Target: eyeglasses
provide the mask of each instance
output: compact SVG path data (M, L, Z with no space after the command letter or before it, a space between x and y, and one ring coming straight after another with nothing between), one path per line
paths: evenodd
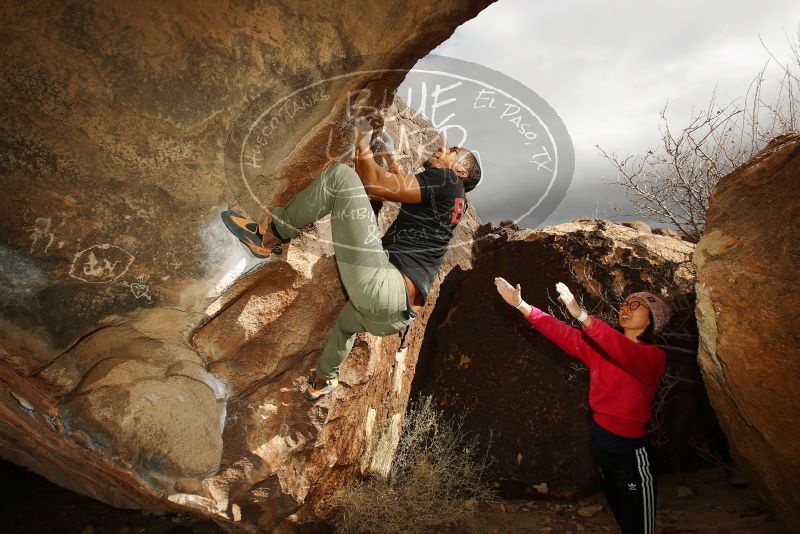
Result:
M641 301L637 300L634 300L630 301L624 301L621 306L620 309L627 307L632 311L637 309L642 303Z
M626 300L621 304L620 309L627 306L631 310L637 309L640 305L645 304L639 300ZM647 299L651 304L656 302L656 299L650 296L646 296Z

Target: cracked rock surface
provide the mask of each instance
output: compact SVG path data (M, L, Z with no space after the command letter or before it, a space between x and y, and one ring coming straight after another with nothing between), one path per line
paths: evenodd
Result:
M436 295L403 338L361 336L346 366L335 398L312 406L303 401L299 390L345 300L323 221L295 240L281 258L257 262L225 229L218 214L228 206L258 218L266 206L280 205L302 188L349 142L341 123L348 92L370 87L365 104L384 107L383 96L402 82L400 70L381 74L380 69L406 69L450 36L458 25L475 16L489 1L406 4L400 11L354 1L274 2L203 1L186 4L150 1L133 3L37 2L13 3L2 7L0 172L4 186L0 208L0 455L61 485L119 507L190 512L242 530L268 529L283 522L309 522L325 512L324 498L336 486L369 469L381 469L389 458L374 454L373 442L401 421L425 321ZM358 74L283 108L270 138L261 140L253 174L241 175L231 158L262 107L289 91L330 74L326 66L339 57ZM470 262L469 247L452 249L441 271ZM478 224L473 211L459 229L466 241Z
M711 197L704 234L698 244L694 258L698 273L696 313L700 335L699 359L709 396L737 460L766 501L796 530L800 527L800 420L795 409L800 400L800 316L794 312L800 305L797 275L800 262L800 134L794 133L777 137L747 163L721 179Z

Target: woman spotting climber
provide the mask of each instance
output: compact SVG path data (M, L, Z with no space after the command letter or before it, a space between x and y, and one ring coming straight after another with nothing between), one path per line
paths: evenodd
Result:
M569 289L562 283L555 284L560 299L570 314L583 325L580 329L572 327L522 300L520 284L515 287L499 276L495 281L496 289L505 301L520 311L533 326L565 352L585 363L590 371L589 403L593 414L591 426L591 448L599 484L623 534L641 533L650 534L655 533L656 487L650 463L650 443L645 426L651 418L650 405L665 370L666 356L664 351L652 344L654 335L662 330L670 316L669 306L660 298L650 292L635 292L626 298L619 312L619 325L625 333L619 332L597 317L588 315L577 303Z

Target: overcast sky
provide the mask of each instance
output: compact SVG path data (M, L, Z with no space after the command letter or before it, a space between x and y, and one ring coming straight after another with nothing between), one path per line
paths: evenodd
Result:
M457 29L454 35L431 53L472 61L499 71L525 84L553 107L565 124L575 149L575 173L565 199L543 224L549 225L595 215L596 208L613 215L608 202L624 205L625 195L621 187L602 184L615 178L614 168L598 153L597 144L608 152L642 154L659 144L659 112L668 101L667 115L673 128L684 125L693 110L707 106L716 83L718 104L744 95L751 81L769 57L759 38L780 58L789 59L788 37L795 35L800 18L800 0L772 0L764 2L682 1L665 2L573 0L500 0ZM476 199L481 219L498 221L515 215L493 206L487 213ZM614 220L630 220L611 215Z

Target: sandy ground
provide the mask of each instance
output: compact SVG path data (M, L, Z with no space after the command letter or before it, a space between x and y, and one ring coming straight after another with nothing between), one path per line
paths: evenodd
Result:
M696 533L721 534L790 534L790 530L786 529L764 506L751 488L731 486L723 479L719 470L709 469L693 473L665 475L658 480L658 497L656 523L656 531L660 534ZM612 514L607 507L603 495L599 493L579 502L509 501L479 508L475 531L483 533L575 533L619 532ZM594 516L586 518L579 516L577 511L599 504L604 508ZM684 494L690 489L693 495L679 497L679 487Z
M224 532L215 524L196 520L184 515L154 516L136 511L116 509L94 500L65 490L24 469L5 462L0 462L2 497L0 501L0 532L7 534L25 533L94 534L116 533L127 534L216 534ZM696 533L733 534L790 534L773 515L769 513L749 487L733 487L722 478L718 470L711 469L693 473L662 476L658 482L659 496L656 531L660 534ZM510 501L480 506L476 512L474 526L458 525L450 532L511 533L592 533L617 532L616 525L601 493L578 502ZM599 504L604 508L592 517L585 518L578 515L578 509ZM691 488L692 495L679 497L679 488Z

